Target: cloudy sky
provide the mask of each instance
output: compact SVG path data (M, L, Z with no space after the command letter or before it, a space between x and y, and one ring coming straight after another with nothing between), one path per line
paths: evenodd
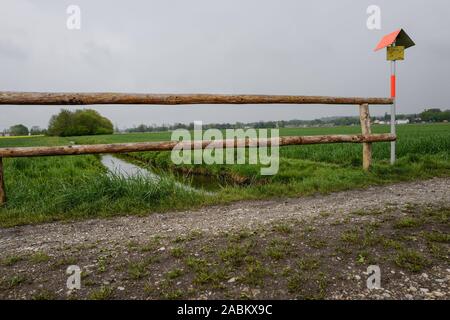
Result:
M408 50L406 58L398 67L399 79L398 90L399 113L416 113L427 107L450 108L450 2L446 0L315 0L136 0L122 1L100 0L0 0L0 91L104 91L158 93L241 93L358 96L387 96L389 92L389 65L383 52L374 53L373 49L382 36L403 26L418 45ZM336 115L356 115L356 108L344 106L272 106L104 106L95 108L121 128L141 124L202 121L207 122L307 119ZM46 127L50 116L60 110L59 106L0 106L0 130L19 123ZM81 7L81 30L68 30L66 26L68 5ZM381 30L367 30L368 5L378 5L381 9ZM372 114L383 114L389 108L373 106Z

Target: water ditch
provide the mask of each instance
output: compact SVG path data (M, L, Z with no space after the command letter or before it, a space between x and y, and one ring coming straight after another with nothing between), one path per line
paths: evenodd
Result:
M112 155L106 154L101 156L101 163L107 168L110 173L121 176L126 178L141 177L147 178L157 182L160 180L164 172L155 173L149 168L143 167ZM187 178L177 175L171 175L178 180L177 185L187 190L211 194L221 189L222 187L220 183L211 178L202 176L191 176Z

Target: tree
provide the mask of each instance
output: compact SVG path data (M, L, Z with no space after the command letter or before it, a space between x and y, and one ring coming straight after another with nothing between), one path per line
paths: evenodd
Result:
M27 136L29 133L29 131L27 127L22 124L18 124L18 125L11 126L9 130L11 136Z
M89 109L72 111L64 109L57 115L54 115L50 120L48 131L48 135L59 136L75 136L88 135L111 134L115 131L112 122L108 119L100 115L97 111Z
M46 130L41 128L38 126L32 126L30 130L30 135L42 135L46 133Z
M450 110L441 111L440 109L430 109L426 110L420 114L420 118L424 121L431 122L441 122L445 120L450 122Z

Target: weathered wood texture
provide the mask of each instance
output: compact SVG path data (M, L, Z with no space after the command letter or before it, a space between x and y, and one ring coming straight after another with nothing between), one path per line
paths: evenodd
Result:
M233 95L211 94L138 94L116 93L45 93L23 92L0 92L0 105L103 105L108 104L112 105L116 104L157 105L178 105L201 104L324 104L347 105L359 105L363 104L380 105L389 105L393 104L393 99L389 98L340 97L310 96L278 95Z
M371 128L369 108L368 104L363 104L361 105L360 106L360 121L361 125L362 133L365 137L371 134ZM363 169L367 171L370 168L372 159L372 144L369 142L364 142L363 145Z
M95 154L104 153L121 153L147 151L170 151L179 143L175 141L169 141L165 142L152 142L138 143L91 145L58 146L52 147L40 147L0 148L0 156L5 158L12 157L56 156L67 155ZM229 147L255 147L263 145L270 146L277 141L280 146L293 145L323 144L340 143L355 143L372 142L395 141L397 136L389 134L374 134L372 135L338 135L316 136L300 136L284 137L269 139L255 139L202 141L201 143L193 141L183 142L183 147L194 149L206 148L207 146L214 147L228 146Z
M0 206L1 206L6 203L6 194L4 178L3 161L1 157L0 158Z

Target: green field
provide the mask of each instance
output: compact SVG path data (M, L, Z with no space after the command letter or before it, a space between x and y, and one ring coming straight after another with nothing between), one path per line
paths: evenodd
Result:
M110 177L96 155L81 156L5 159L5 173L8 202L0 211L0 227L57 220L132 214L147 214L154 211L176 210L245 199L259 199L275 197L286 197L330 192L395 182L450 175L450 124L444 124L398 126L398 163L394 166L389 165L389 143L374 144L373 149L374 164L370 172L364 172L361 167L362 146L358 144L344 144L282 147L280 151L280 172L273 176L260 176L258 165L220 165L174 166L170 160L170 152L156 152L136 153L126 156L134 162L144 166L150 166L164 177L158 184L143 178L125 179L119 176ZM51 137L0 138L0 147L65 145L71 142L82 144L157 141L170 139L170 132L158 133L59 138ZM198 172L223 186L213 194L197 192L179 187L179 171ZM281 136L360 133L360 127L349 127L280 129ZM388 132L388 126L373 126L374 133ZM183 183L189 183L190 178L185 178Z

